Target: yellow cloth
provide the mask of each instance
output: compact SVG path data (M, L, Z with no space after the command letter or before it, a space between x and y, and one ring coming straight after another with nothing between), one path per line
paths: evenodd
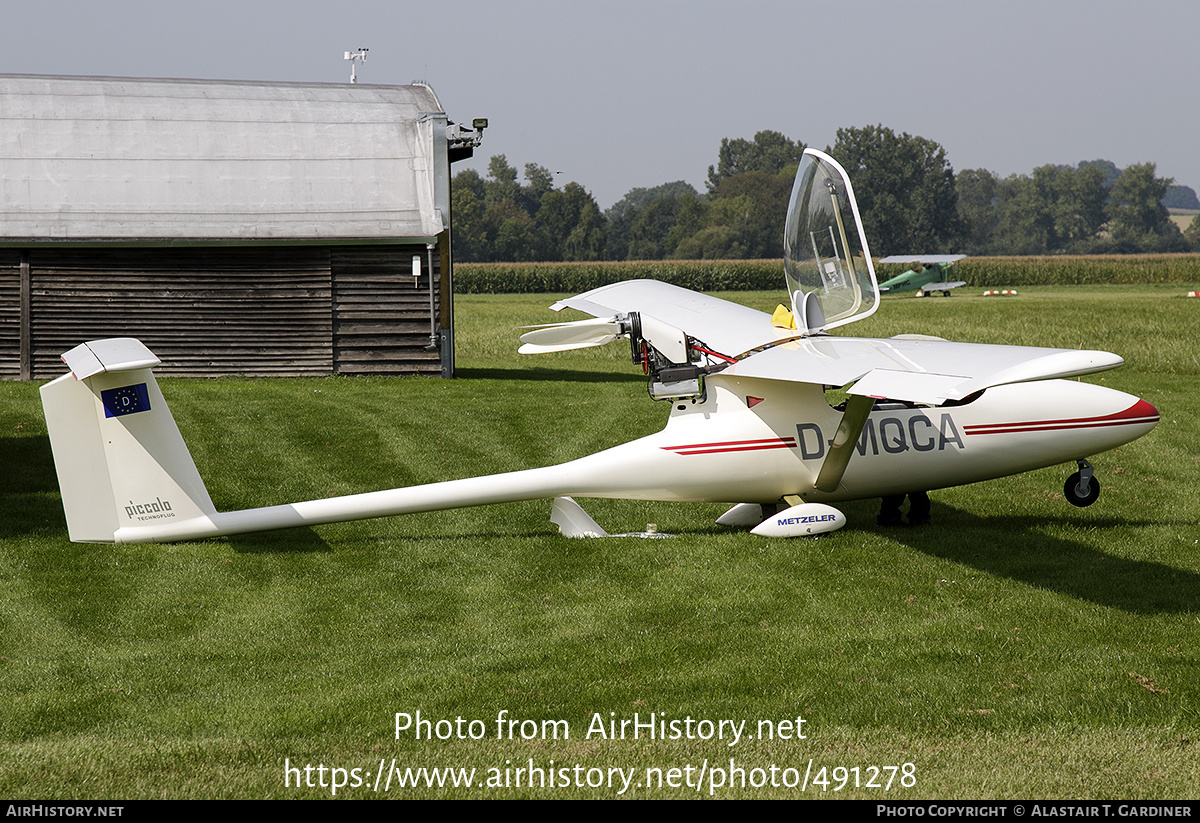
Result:
M775 310L771 319L771 324L776 327L787 329L796 329L794 317L791 311L787 309L784 305L780 304Z

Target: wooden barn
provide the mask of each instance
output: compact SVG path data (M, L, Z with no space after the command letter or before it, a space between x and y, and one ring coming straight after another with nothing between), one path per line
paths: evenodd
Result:
M118 336L138 337L164 361L159 373L185 375L453 374L452 273L450 254L450 161L470 155L482 132L453 125L430 87L22 76L0 76L0 378L45 379L63 373L59 355L84 340Z

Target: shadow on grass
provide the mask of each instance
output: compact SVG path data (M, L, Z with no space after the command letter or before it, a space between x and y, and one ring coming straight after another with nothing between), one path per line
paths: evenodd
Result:
M0 438L0 465L5 468L0 474L0 495L15 493L25 494L33 492L59 491L48 435L34 436Z
M0 475L0 539L59 531L65 538L67 530L49 439L44 436L0 438L0 465L6 468ZM275 532L266 532L228 537L231 546L239 553L308 552L331 551L330 546L310 528L298 528Z
M290 529L233 535L226 538L231 548L239 554L305 553L322 552L331 552L333 548L310 527L299 527Z
M48 436L37 436L0 438L0 505L0 539L59 531L66 534L66 523Z
M456 368L455 377L466 379L483 379L598 383L621 383L642 382L646 380L645 376L637 373L625 374L605 371L558 370L543 368L519 369L487 368Z
M1143 528L1155 525L1157 521L1092 520L1086 526L1096 534L1095 543L1091 545L1045 533L1069 522L1066 517L980 516L940 504L934 504L934 525L921 528L879 529L889 537L922 553L970 566L981 571L1109 607L1137 614L1187 613L1200 610L1200 574L1153 561L1131 559L1104 551L1106 532L1115 540L1126 527Z
M1069 513L1060 517L996 516L982 517L938 502L934 508L935 524L930 528L880 530L889 537L920 552L999 576L1101 605L1139 614L1186 613L1200 610L1200 574L1154 561L1132 559L1105 551L1105 540L1120 540L1126 528L1145 529L1160 522L1105 519L1087 521L1094 539L1090 544L1047 534L1071 523ZM66 535L66 528L48 436L0 437L0 462L7 470L0 475L0 539L53 532ZM309 527L228 537L229 545L240 554L332 552L331 546ZM463 376L498 379L573 380L587 382L639 382L642 376L572 371L466 369ZM851 522L869 522L875 503L861 502ZM455 535L458 539L479 540L495 535L484 531ZM686 532L695 536L722 532L720 527L708 526ZM543 534L532 530L516 536L530 538Z

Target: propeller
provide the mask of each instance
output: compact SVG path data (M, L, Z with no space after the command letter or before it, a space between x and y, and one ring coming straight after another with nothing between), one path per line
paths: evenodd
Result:
M630 336L635 348L635 362L639 362L636 351L639 340L644 340L670 362L676 364L688 364L690 360L690 349L688 337L683 331L667 323L637 312L610 317L525 327L533 329L519 337L523 344L518 351L524 354L548 353L603 345L626 335Z
M525 327L534 329L520 336L523 345L519 348L519 353L526 354L544 353L584 348L603 345L619 338L626 330L624 324L617 316L610 318L597 318L568 322Z

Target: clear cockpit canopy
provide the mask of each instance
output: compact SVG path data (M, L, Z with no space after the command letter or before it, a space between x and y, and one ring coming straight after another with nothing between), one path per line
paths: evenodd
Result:
M784 235L786 277L796 328L803 333L823 331L869 316L878 308L879 293L874 269L851 186L845 171L835 160L819 151L807 148L798 169L790 200Z

